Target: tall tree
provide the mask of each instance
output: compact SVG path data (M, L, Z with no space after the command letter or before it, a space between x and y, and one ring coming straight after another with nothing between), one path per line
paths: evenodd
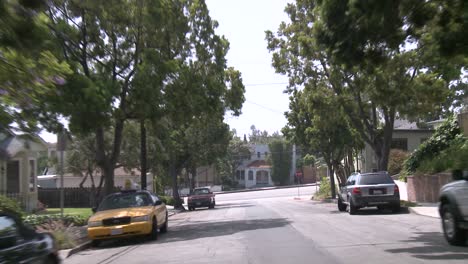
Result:
M270 154L269 157L269 161L272 167L271 170L271 177L275 184L284 185L289 184L290 174L292 163L292 147L289 143L284 140L277 140L272 141L269 145Z
M249 160L251 156L251 149L248 143L236 135L236 131L232 130L230 134L231 137L225 155L219 156L216 165L217 170L220 175L223 179L223 184L230 185L235 185L235 177L237 168L246 160ZM235 187L233 186L226 186L229 187Z
M291 138L298 144L309 151L317 153L323 158L329 169L330 180L332 191L332 197L335 198L335 182L334 175L336 174L341 183L345 182L349 171L345 167L342 161L348 154L356 149L362 149L362 144L359 136L351 127L342 109L336 108L337 103L337 98L331 95L332 90L322 87L312 87L306 86L303 91L297 91L291 99L291 111L286 114L288 121L288 125L284 128L284 132L287 138ZM297 119L298 115L307 119ZM322 85L318 82L317 85Z
M19 1L9 0L0 2L0 20L2 25L0 31L0 129L12 128L30 132L36 132L41 128L41 124L51 129L57 128L58 122L56 115L43 115L38 109L42 108L44 95L57 93L56 87L64 84L66 75L70 73L70 69L67 64L59 60L52 52L57 48L50 41L53 37L47 27L47 17L41 12L46 8L45 1Z
M267 32L268 47L273 53L273 65L279 73L286 74L290 80L288 91L291 93L303 86L318 87L315 83L320 82L325 84L320 87L326 87L332 91L329 95L337 98L339 106L344 110L350 123L375 152L378 161L377 169L386 171L392 137L394 121L397 116L417 119L429 115L437 115L441 113L443 104L448 96L452 95L456 92L449 86L449 81L441 76L423 54L423 47L412 49L406 47L405 39L396 28L404 28L404 24L399 24L391 19L398 12L389 0L385 6L379 2L298 0L287 6L285 10L291 21L280 25L278 33ZM347 42L370 43L363 46L364 53L347 50ZM391 13L390 17L372 15L374 10ZM350 55L348 59L338 58L336 49L340 47L342 53ZM342 42L333 40L341 38ZM355 64L348 64L354 60Z

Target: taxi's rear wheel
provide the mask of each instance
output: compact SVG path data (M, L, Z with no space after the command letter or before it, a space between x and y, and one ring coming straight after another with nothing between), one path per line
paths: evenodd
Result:
M164 225L160 228L160 232L162 233L166 233L167 232L168 224L168 215L166 211L166 216Z
M157 222L156 218L153 217L152 225L152 229L150 235L150 239L153 240L157 240L158 236L158 231Z
M101 241L99 240L92 240L92 246L94 247L98 247L99 246Z

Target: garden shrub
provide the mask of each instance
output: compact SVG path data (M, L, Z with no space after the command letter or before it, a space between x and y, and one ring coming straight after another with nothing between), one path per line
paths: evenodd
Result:
M443 151L449 148L453 143L458 134L460 136L460 129L457 123L455 118L450 118L437 128L434 133L429 139L419 146L404 163L404 167L407 172L410 173L416 172L419 167L434 159L436 157Z
M24 213L19 203L3 195L0 195L0 211L12 214L18 217L22 217L24 214Z
M395 175L400 173L400 172L403 168L405 160L409 157L409 153L405 151L398 149L391 149L390 152L389 156L388 169L388 173L391 175Z

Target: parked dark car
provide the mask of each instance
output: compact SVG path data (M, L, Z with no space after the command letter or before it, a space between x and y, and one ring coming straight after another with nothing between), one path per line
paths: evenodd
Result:
M59 263L60 259L58 255L58 251L56 244L52 235L45 233L38 233L33 228L23 224L20 218L8 213L0 212L0 263Z
M207 207L211 209L215 207L215 196L211 191L210 189L205 187L206 188L195 188L193 192L188 196L188 206L189 210L195 210L195 208L200 207Z
M347 208L350 214L355 214L359 208L376 206L380 210L388 208L397 213L400 209L400 198L398 185L392 179L387 172L376 172L374 173L358 173L352 174L344 185L340 186L340 190L338 200L338 207L339 211L346 211Z

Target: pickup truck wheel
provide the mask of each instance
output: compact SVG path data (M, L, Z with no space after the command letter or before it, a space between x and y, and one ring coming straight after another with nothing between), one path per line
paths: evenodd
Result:
M168 228L168 215L166 211L166 216L164 225L160 228L160 232L162 233L166 233Z
M452 204L444 204L442 208L441 219L442 217L442 224L445 238L449 244L454 245L460 246L465 244L467 236L466 231L462 229L457 226L457 218L456 214L455 209Z
M158 231L157 222L156 218L153 217L152 225L152 229L150 235L150 239L153 240L157 240L158 238Z
M215 205L216 204L212 203L209 205L209 209L214 209Z
M343 203L343 202L341 198L338 198L338 209L341 213L342 212L346 211L347 205Z
M354 215L356 214L358 209L354 204L352 200L353 199L350 199L349 206L349 213L350 215Z

